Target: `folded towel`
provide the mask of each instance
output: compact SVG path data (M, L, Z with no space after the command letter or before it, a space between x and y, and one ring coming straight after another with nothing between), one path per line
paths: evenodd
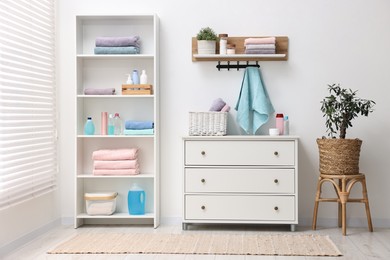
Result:
M274 49L276 48L275 44L254 44L250 45L246 45L245 47L247 50L252 49Z
M274 111L273 106L269 98L265 87L262 81L260 71L257 67L247 67L245 71L240 93L235 109L237 110L237 120L240 126L249 134L255 134L258 129L265 123L268 121L269 117Z
M221 109L227 104L220 98L216 99L212 102L212 104L210 108L209 111L217 111L215 112L221 111Z
M262 38L248 38L244 40L244 45L255 44L275 44L276 40L276 38L274 37L264 37Z
M136 129L138 130L130 129L124 129L124 135L153 135L154 133L154 129Z
M84 94L87 95L115 95L115 88L85 88L84 90Z
M125 122L125 129L134 129L132 130L139 129L153 129L154 125L154 122L152 121L136 121L128 120L126 121Z
M119 175L136 175L140 173L140 172L139 168L135 169L115 169L111 170L107 169L94 169L93 171L93 175L114 175L112 176Z
M138 54L140 53L140 49L137 47L131 46L127 46L129 47L95 47L94 49L94 53L97 54Z
M92 160L103 160L107 161L122 160L133 160L137 159L138 153L138 149L136 148L131 148L129 149L112 149L114 150L105 149L94 151L92 155Z
M127 37L97 37L95 41L95 46L98 47L122 47L129 46L140 47L139 38L140 40L139 36L129 36Z
M252 50L254 49L250 50L246 49L245 52L245 54L274 54L276 53L275 49L260 49Z
M93 165L94 169L134 169L139 168L138 160L136 159L132 160L125 160L107 161L95 160L93 161Z
M230 110L230 106L226 104L221 110L220 112L229 112Z

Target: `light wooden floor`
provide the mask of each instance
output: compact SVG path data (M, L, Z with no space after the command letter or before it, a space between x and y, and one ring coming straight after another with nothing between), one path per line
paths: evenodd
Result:
M373 233L368 232L368 228L347 228L348 236L342 236L339 228L320 228L316 231L312 231L309 227L298 227L296 233L309 233L329 235L344 255L341 257L332 257L268 256L207 255L123 255L50 255L45 253L60 243L67 240L75 234L89 232L104 232L111 233L126 232L171 233L194 232L225 233L225 232L237 234L244 232L261 232L265 234L276 233L289 233L289 226L205 226L190 226L190 229L182 232L181 225L163 225L156 229L149 226L114 226L108 227L92 226L85 226L75 229L70 226L60 226L43 235L16 251L6 257L5 260L31 259L55 259L64 260L105 259L148 260L155 259L178 260L247 260L274 259L303 259L307 260L340 259L362 260L369 259L390 259L390 229L374 229Z

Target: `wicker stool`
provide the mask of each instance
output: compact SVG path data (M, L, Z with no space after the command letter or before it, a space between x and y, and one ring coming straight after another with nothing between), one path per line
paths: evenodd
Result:
M367 192L365 174L351 175L330 175L320 174L317 186L317 190L316 194L314 211L313 218L312 229L315 230L316 229L317 215L318 210L319 202L338 202L338 226L342 228L342 234L346 236L346 202L356 202L365 203L365 206L368 224L369 231L373 233L373 229L370 212ZM338 198L321 198L321 193L322 183L329 182L333 184ZM361 182L362 188L363 198L353 199L349 198L350 192L353 186L357 182ZM335 181L338 180L338 183Z

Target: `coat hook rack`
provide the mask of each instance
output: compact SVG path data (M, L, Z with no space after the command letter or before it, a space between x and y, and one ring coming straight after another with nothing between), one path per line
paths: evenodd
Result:
M237 64L231 64L230 60L229 62L228 60L226 65L221 65L221 61L218 61L218 65L216 65L216 67L218 70L219 71L222 69L227 69L229 71L231 69L237 69L237 72L240 69L244 69L248 67L255 67L259 68L261 66L257 63L259 62L257 60L255 64L249 64L249 61L246 61L246 64L240 64L240 61L237 61Z

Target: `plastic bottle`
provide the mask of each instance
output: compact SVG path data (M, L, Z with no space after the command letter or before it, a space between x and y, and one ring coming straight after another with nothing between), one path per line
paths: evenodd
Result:
M115 113L114 120L113 118L114 124L114 135L121 135L122 133L122 121L119 115L119 113Z
M284 135L289 135L289 120L288 116L284 116Z
M111 114L109 114L108 121L108 135L114 135L114 131L115 127L114 126L114 122L113 115Z
M141 215L145 214L145 191L141 188L140 188L135 182L130 189L128 193L128 206L129 214L134 215Z
M126 84L130 84L129 85L133 84L132 77L131 79L131 74L126 74L128 77L126 83Z
M87 135L94 135L95 131L95 127L91 117L88 117L86 122L84 126L84 134Z
M227 53L227 42L228 34L219 34L219 53L222 55L226 55Z
M107 135L107 129L108 113L106 112L101 112L101 135Z
M147 75L145 70L142 70L142 72L140 78L140 84L147 84Z
M139 77L138 72L137 70L133 70L132 77L133 84L140 84L140 80Z
M278 113L280 114L276 114L276 127L279 131L279 135L283 135L284 133L284 117L282 113Z

